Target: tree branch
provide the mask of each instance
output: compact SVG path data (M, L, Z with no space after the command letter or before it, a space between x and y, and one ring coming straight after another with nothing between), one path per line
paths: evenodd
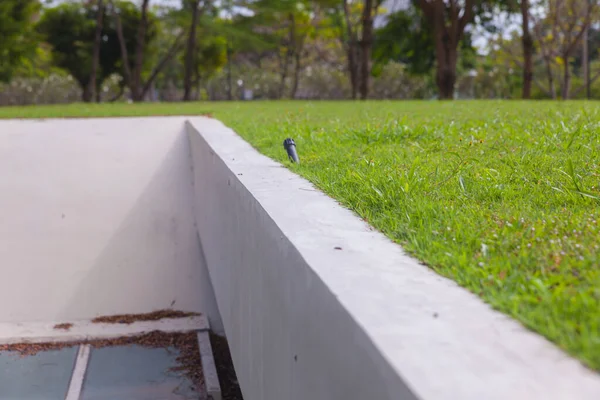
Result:
M122 23L119 14L117 13L115 4L111 1L112 10L112 14L115 19L117 35L119 42L123 67L123 72L126 86L131 86L131 70L129 64L127 51L123 32Z
M600 72L598 72L591 78L589 83L590 87L599 77L600 79ZM586 88L586 85L580 86L577 90L573 91L572 96L573 97L577 96L582 90Z
M90 75L89 85L89 89L90 95L92 99L96 96L97 86L97 79L100 55L101 37L103 26L104 7L103 0L98 0L97 5L97 14L92 59L92 63Z
M119 91L115 96L108 100L111 102L111 103L116 101L121 98L124 93L125 86L123 85L119 85Z
M143 66L145 47L145 37L148 21L148 9L150 0L143 0L141 8L141 18L138 26L134 65L131 84L132 94L134 101L138 101L141 97L140 89L141 83L141 77Z
M466 0L463 15L459 18L458 35L458 40L461 40L464 33L464 30L467 24L473 20L474 14L474 0Z
M503 42L499 42L498 45L508 54L511 59L518 67L522 69L524 68L524 64L519 60L517 56L512 53L510 49L504 46ZM546 87L537 79L535 75L532 78L537 87L545 93L548 97L552 97L552 92Z
M171 46L165 55L160 61L157 65L152 72L150 76L144 85L142 91L141 98L144 98L151 86L154 80L172 58L180 49L182 45L181 39L186 35L186 31L182 31L176 38Z
M591 22L591 17L594 7L593 1L588 0L587 3L586 15L584 21L582 28L574 40L567 49L567 52L564 54L570 55L575 48L579 43L585 32Z
M449 0L450 28L451 33L452 31L451 37L456 37L458 43L458 38L460 34L459 29L460 29L459 10L456 3L457 0Z
M430 21L431 23L433 20L433 9L434 11L433 5L430 1L426 0L418 0L418 3L425 15Z
M349 37L349 40L352 42L356 41L357 37L355 32L353 31L351 22L350 17L350 12L348 2L347 0L343 0L343 6L345 19L346 23L347 33Z

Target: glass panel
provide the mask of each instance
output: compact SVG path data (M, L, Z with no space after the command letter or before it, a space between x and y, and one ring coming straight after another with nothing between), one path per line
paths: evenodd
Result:
M181 372L172 371L178 364L176 360L180 352L174 348L148 348L137 345L128 345L93 349L85 380L81 400L165 400L198 400L200 396L199 392L194 388L192 382Z
M19 353L10 351L0 353L0 399L21 400L64 400L69 384L78 348L72 347L58 350L45 351L32 355L23 356Z

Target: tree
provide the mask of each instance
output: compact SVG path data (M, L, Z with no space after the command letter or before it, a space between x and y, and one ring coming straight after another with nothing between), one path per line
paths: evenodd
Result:
M361 56L360 65L360 83L359 87L360 97L363 100L367 99L369 88L369 79L371 75L371 52L373 44L373 29L374 17L378 9L382 2L381 0L364 0L364 4L362 16L362 36L360 42L360 52Z
M379 0L362 0L358 1L342 0L339 6L329 6L329 14L333 24L337 26L339 33L339 37L345 49L348 73L353 99L357 98L366 99L368 95L371 72L371 55L374 42L374 19L378 12L383 1Z
M594 80L591 76L590 61L597 60L600 54L599 50L600 48L600 30L594 27L592 23L586 31L582 40L582 45L583 47L581 55L576 55L573 60L572 65L575 70L581 69L584 77L584 86L574 89L572 93L572 97L576 96L584 90L586 91L586 98L590 99L591 93L591 86ZM594 78L598 78L597 74Z
M379 72L388 62L393 61L405 64L408 72L412 74L422 75L429 74L435 65L435 50L431 30L428 26L421 10L415 7L411 7L398 11L388 16L385 25L376 30L373 52L375 74Z
M556 99L557 95L554 80L555 82L554 76L553 65L555 61L554 46L557 39L556 30L556 26L552 27L552 31L549 31L549 24L545 23L548 21L541 21L534 23L534 33L536 37L536 40L539 46L548 81L548 91L552 99Z
M496 64L506 64L507 67L521 70L522 74L520 86L521 90L521 96L523 96L523 90L525 75L525 55L523 52L522 36L518 37L515 32L512 37L508 39L499 37L494 40L490 40L491 53L487 56L494 59ZM530 93L530 98L538 98L543 97L556 99L556 94L554 86L554 80L555 66L551 55L545 51L546 46L539 46L540 52L533 52L531 76L532 83L542 93L535 93L532 86ZM539 79L546 74L548 81L547 85ZM536 28L533 32L537 32ZM535 41L534 43L540 43Z
M130 87L132 94L132 99L135 101L139 101L143 99L143 95L141 87L142 85L142 71L146 44L145 35L148 24L148 8L151 0L142 0L141 11L141 17L138 26L135 55L135 59L133 71L129 74L131 77Z
M437 69L436 78L436 83L438 87L440 99L452 99L454 95L454 89L457 77L456 68L458 57L458 46L462 39L467 25L472 22L476 13L475 7L481 4L476 4L476 0L464 0L464 4L462 8L458 0L418 0L417 4L421 8L433 31Z
M390 61L400 62L406 66L407 72L416 75L429 75L433 69L436 61L433 34L421 10L415 6L396 12L388 16L385 25L375 31L375 41L373 50L374 70L375 76ZM460 57L459 67L463 69L470 69L475 65L476 51L472 45L471 34L465 33L459 45Z
M215 14L209 19L206 15L202 22L203 31L213 37L219 48L223 49L224 53L213 52L218 55L220 60L222 55L226 66L226 78L225 82L226 98L231 101L234 97L233 90L233 65L239 58L258 65L264 57L278 57L280 53L281 34L277 25L279 21L271 22L265 22L270 13L269 9L262 10L263 3L252 0L221 0L217 11L226 15L226 18L218 18ZM253 15L236 13L235 9L252 9ZM216 72L221 66L220 61L215 63L218 67L214 69L209 73Z
M377 76L384 66L391 61L399 62L405 65L407 72L413 75L430 75L436 64L436 56L434 34L422 10L418 7L410 7L387 16L387 21L382 27L376 30L375 37L375 43L373 51L374 63L374 75ZM470 33L465 31L458 45L456 72L457 80L460 75L473 70L477 61L476 51L473 47Z
M355 24L352 20L353 13L351 8L351 4L347 0L343 0L343 20L338 19L340 27L340 36L345 48L347 56L347 69L348 71L352 94L352 99L356 99L358 94L359 78L359 35Z
M522 22L522 43L524 63L523 70L523 78L522 99L530 99L533 80L533 53L534 47L533 38L530 31L529 17L530 9L529 0L520 0L520 7Z
M542 17L534 18L534 29L546 63L552 92L554 93L553 76L551 69L552 62L558 58L563 73L561 84L561 97L564 101L570 97L572 70L571 62L583 36L589 27L592 17L596 11L597 5L595 1L581 0L548 0L542 4L546 6L545 12Z
M221 22L218 17L218 10L212 7L207 7L198 19L194 43L194 48L190 65L186 65L189 53L187 49L171 59L156 79L157 88L166 90L165 96L170 100L181 99L181 95L177 91L182 88L185 95L186 85L189 85L189 100L199 99L202 84L226 64L226 40L221 34ZM190 26L190 20L189 9L173 10L162 18L164 34L159 38L159 45L168 46L173 40L173 33L167 34L174 31L176 26ZM186 76L190 79L186 84ZM189 35L186 42L189 43Z
M531 0L495 0L491 3L493 6L491 15L486 15L485 21L481 24L488 32L497 33L501 33L500 39L497 43L502 44L501 38L506 32L505 28L506 20L498 21L494 21L493 15L504 12L510 15L519 13L521 20L521 33L520 40L521 44L522 60L519 67L522 71L522 89L521 98L526 99L531 98L531 93L533 81L534 53L535 48L534 41L531 31L530 16ZM501 26L493 22L500 22ZM480 23L482 22L480 14Z
M149 35L152 29L153 16L149 10L150 0L143 0L139 13L140 17L137 21L137 26L134 45L134 60L132 64L129 63L130 58L128 54L127 39L129 37L124 34L120 10L129 8L125 3L121 3L117 6L113 3L112 14L114 18L119 45L121 51L123 74L125 78L125 83L130 88L132 101L143 101L158 75L178 52L181 48L186 32L179 28L171 44L161 58L156 63L146 79L143 76L149 41L155 34Z
M279 98L284 97L287 81L289 77L291 67L295 62L294 82L292 86L292 97L294 97L300 68L304 42L310 29L308 10L311 1L295 0L258 0L248 4L255 15L246 21L252 31L260 36L265 43L271 43L269 50L277 56L280 74Z
M184 0L183 4L183 8L191 11L191 15L190 26L188 30L188 36L185 59L184 95L183 98L184 101L191 101L191 94L193 83L193 78L194 62L197 51L196 38L197 27L199 19L204 8L200 9L200 4L203 0Z
M92 45L94 41L94 23L95 19L91 7L73 3L65 3L45 11L38 25L39 31L43 34L45 39L52 47L52 57L55 64L69 72L75 78L82 90L82 101L89 101L92 97L90 91L90 84L92 57ZM108 60L104 57L99 73L98 84L113 71L110 64L114 64L115 60Z
M39 9L40 3L36 0L0 0L0 81L8 81L12 76L14 71L21 63L35 52L37 45L37 37L34 31L34 18Z
M92 56L92 62L89 83L89 87L86 92L91 98L84 98L84 101L89 101L95 97L96 97L97 79L97 72L99 64L101 41L104 12L104 7L103 0L98 0L96 6L96 14L97 14ZM97 101L100 100L98 95Z
M37 26L38 30L52 48L52 56L54 64L68 72L78 83L82 90L82 100L89 101L105 79L112 74L122 72L122 66L126 64L136 46L136 32L140 15L134 4L127 1L113 1L110 7L102 7L102 22L100 36L106 39L100 41L96 73L92 73L92 67L95 54L94 46L96 42L98 22L98 12L93 3L80 4L76 3L64 3L44 11ZM118 8L121 35L125 38L125 42L120 42L115 24L106 16ZM145 41L152 41L157 34L153 17ZM96 81L92 89L91 80L95 74ZM120 43L124 43L125 57L120 47Z

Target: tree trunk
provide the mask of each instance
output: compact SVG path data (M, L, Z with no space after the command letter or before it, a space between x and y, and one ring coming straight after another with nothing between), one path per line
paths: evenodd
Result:
M195 92L193 98L196 101L200 99L201 87L201 77L199 71L196 69L194 72L194 80L193 85L195 89Z
M200 0L191 0L189 3L193 6L191 24L188 37L185 59L184 88L184 94L183 101L190 101L193 85L194 62L196 50L196 30L200 12L199 7Z
M436 82L439 92L439 98L442 100L452 100L454 97L454 89L456 80L457 46L452 41L449 34L445 31L444 27L439 27L436 31L436 59L437 63Z
M285 90L285 83L288 74L290 62L296 50L295 46L296 42L296 25L294 15L293 13L290 13L289 18L290 27L289 32L287 49L284 57L282 61L280 56L281 79L278 96L279 100L283 97Z
M361 60L360 63L359 88L361 100L367 100L369 89L369 80L371 72L370 65L371 67L371 50L373 42L373 21L374 7L373 0L365 0L362 17L362 37L360 43L360 56Z
M288 49L282 61L280 61L281 74L280 83L278 94L278 99L282 99L285 89L285 82L287 78L289 67L291 55L291 51L292 50Z
M563 63L564 67L563 76L562 88L562 92L561 94L562 100L568 100L570 92L571 74L569 63L569 55L564 55L562 58Z
M167 52L154 68L146 82L144 83L140 90L139 97L143 100L146 96L151 87L154 83L154 81L158 75L166 66L169 62L176 54L181 48L183 39L186 33L185 31L182 31L175 39L173 43L170 47Z
M358 92L358 73L359 49L357 36L355 32L353 31L350 18L350 12L348 2L348 0L343 0L343 7L345 20L347 39L345 42L346 44L348 67L349 76L352 93L352 99L356 99Z
M94 96L93 95L93 91L91 90L91 86L88 84L86 84L83 88L82 97L82 101L87 103L91 102Z
M533 39L530 32L529 23L529 0L521 0L520 6L522 17L522 29L523 33L522 38L523 55L524 59L523 76L522 99L531 99L531 91L533 80Z
M300 73L301 69L301 55L300 51L296 51L295 54L295 66L293 82L291 94L291 98L293 99L296 97L297 89L298 91Z
M226 54L227 60L227 98L230 102L231 101L233 100L232 91L232 81L231 60L231 50L229 42L227 42Z
M434 32L435 49L437 66L436 77L436 82L439 92L439 98L443 100L451 100L454 96L454 88L456 81L456 68L458 49L458 45L462 39L466 25L471 22L474 16L474 0L465 0L462 14L457 0L450 0L446 2L443 0L419 0L418 2Z
M554 78L552 70L551 60L547 57L544 57L545 62L546 66L546 69L548 77L548 82L550 90L551 97L552 99L556 99L556 91L554 82Z
M585 30L582 40L583 40L582 59L583 68L584 82L586 93L586 98L589 100L591 96L590 89L590 82L589 59L589 43L588 39L589 29L589 25Z
M147 25L147 18L148 20L147 12L150 0L143 0L141 10L141 17L138 28L134 67L131 85L132 99L135 101L143 101L142 84L141 77L143 66L145 47L145 37Z
M358 91L358 81L357 77L358 73L357 62L357 54L356 47L355 43L350 43L348 50L348 66L352 95L352 99L357 99Z
M131 90L132 80L132 75L129 63L128 55L127 51L126 44L124 37L122 25L120 17L115 8L113 3L112 8L112 13L116 23L116 29L117 35L119 42L122 61L123 67L123 75L125 83Z
M86 101L90 101L96 96L97 80L97 75L99 63L100 55L101 40L101 36L103 25L103 16L104 12L103 7L103 0L97 0L97 12L95 34L93 46L92 57L92 62L90 74L90 78L88 83L89 99Z

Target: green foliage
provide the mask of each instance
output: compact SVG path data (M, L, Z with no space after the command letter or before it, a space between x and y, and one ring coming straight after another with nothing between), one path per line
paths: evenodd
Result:
M200 42L201 44L199 48L196 66L198 70L198 75L205 79L210 77L224 67L227 61L226 51L227 41L224 37L220 36L214 37L204 37Z
M83 87L87 84L91 68L91 59L95 22L94 14L88 9L82 9L81 5L73 3L66 3L44 11L38 26L40 32L53 49L53 57L56 65L68 71L79 83ZM104 64L107 59L102 59ZM102 71L99 76L103 76Z
M376 30L373 52L374 65L373 70L376 75L390 60L405 63L409 72L416 74L429 74L435 65L435 52L432 33L428 26L420 9L412 7L405 10L397 12L388 16L387 22L383 27Z
M227 61L227 41L223 27L226 22L218 18L218 10L212 7L204 8L196 30L196 49L193 60L195 73L193 79L197 86L197 78L204 82L223 68ZM175 41L176 32L182 27L188 28L191 23L191 13L189 9L182 8L169 11L160 21L161 34L158 40L160 47L167 48ZM156 81L157 87L165 89L169 87L179 89L183 87L184 66L186 54L182 51L168 62L167 66L159 75ZM190 6L186 1L185 5Z
M35 52L37 44L37 36L35 35L33 26L34 18L39 9L40 5L38 0L0 0L0 82L10 80L16 68Z
M376 30L373 51L373 57L374 63L373 72L376 76L390 60L405 64L409 73L421 75L430 74L435 65L435 51L433 33L421 10L415 6L396 12L388 16L386 24L382 27ZM466 31L460 44L460 52L459 69L467 70L475 67L476 57L476 52L471 43L471 34Z
M523 79L521 71L509 62L505 62L498 53L492 53L492 55L486 56L480 56L477 61L475 70L476 74L473 80L474 92L473 94L475 98L492 98L515 99L520 98Z
M55 65L69 72L76 80L82 88L86 86L90 78L93 41L96 24L96 9L90 5L83 6L76 3L65 3L45 10L38 25L38 30L52 47L52 54ZM104 7L104 20L100 53L100 62L98 74L98 86L109 76L115 73L122 74L122 61L115 21L108 7ZM126 1L117 1L116 4L122 23L130 67L133 69L134 55L137 39L137 28L141 17L138 9L133 3ZM149 28L146 33L147 44L157 36L156 21L155 15L149 14Z
M14 71L14 77L25 78L47 78L52 75L59 75L63 76L67 73L53 64L52 50L48 44L41 42L30 56L23 59Z
M114 2L116 6L121 20L130 69L133 70L135 59L135 50L137 46L137 36L138 28L141 18L141 12L135 3L125 0L119 0ZM116 19L106 10L105 20L102 34L106 40L102 42L100 58L106 60L106 70L111 69L113 72L102 74L106 77L112 73L116 73L123 76L123 68L121 54L116 25ZM158 52L158 39L166 34L157 15L152 10L148 10L148 22L145 34L145 47L143 71L143 77L149 73L156 60Z
M589 56L590 60L598 60L600 53L600 30L593 27L590 27L588 34L589 52ZM573 65L575 74L581 73L582 69L582 52L576 52L573 58Z
M390 61L384 68L380 75L372 79L370 95L374 99L391 99L431 98L434 92L433 83L428 76L415 76L407 73L404 66ZM344 70L331 68L326 65L310 65L300 79L299 90L303 98L326 99L347 99L351 93L351 87ZM233 81L242 80L244 88L252 90L254 99L277 99L281 83L281 76L273 67L265 61L260 68L252 65L233 65L232 70ZM227 71L222 70L209 79L205 84L211 100L223 100L227 98ZM287 80L285 86L285 91L290 92L292 85L292 80ZM240 99L242 95L241 90L234 90L233 97Z
M299 47L306 38L315 34L315 28L311 23L312 3L308 0L258 0L248 3L248 8L253 12L253 16L238 18L235 25L247 33L254 39L255 45L264 50L278 51L284 53L295 47Z

